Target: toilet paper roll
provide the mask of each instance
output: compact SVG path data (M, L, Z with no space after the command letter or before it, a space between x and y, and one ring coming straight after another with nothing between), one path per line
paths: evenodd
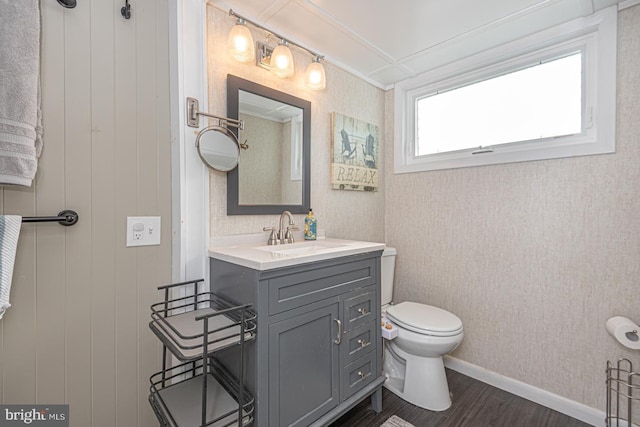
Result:
M640 350L640 327L628 318L620 316L616 316L607 320L606 324L606 328L610 334L620 342L624 346L630 349Z

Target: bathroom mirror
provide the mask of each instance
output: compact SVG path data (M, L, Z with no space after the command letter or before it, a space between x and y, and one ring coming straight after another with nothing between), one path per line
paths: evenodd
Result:
M310 205L310 138L311 106L310 102L235 76L227 75L227 117L244 121L244 129L232 129L238 136L239 141L250 146L243 153L238 166L227 173L227 215L279 214L286 210L295 213L307 213Z
M198 134L196 140L196 148L203 162L213 169L220 171L227 172L233 169L238 165L240 153L240 148L235 134L228 129L216 126L212 126L202 129Z

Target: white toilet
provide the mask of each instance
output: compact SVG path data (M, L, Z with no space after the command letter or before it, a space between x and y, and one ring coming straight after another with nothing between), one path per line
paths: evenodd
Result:
M384 341L385 346L383 368L386 378L385 387L406 401L423 408L435 411L444 411L452 405L442 357L456 348L463 339L463 322L455 315L445 310L428 305L411 302L404 302L390 306L392 299L396 249L388 247L383 252L381 261L382 313L383 321L390 323L399 330L396 338Z

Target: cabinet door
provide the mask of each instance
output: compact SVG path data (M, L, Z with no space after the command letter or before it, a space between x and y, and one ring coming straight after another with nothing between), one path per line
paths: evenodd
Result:
M339 380L340 369L339 364L339 345L335 342L338 336L339 303L334 300L331 304L269 325L269 426L308 425L338 404L340 391Z

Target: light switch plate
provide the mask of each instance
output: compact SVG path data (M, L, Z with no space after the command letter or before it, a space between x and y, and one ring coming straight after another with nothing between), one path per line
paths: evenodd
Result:
M161 241L161 217L156 216L154 217L127 217L126 240L126 247L157 245L160 245Z

